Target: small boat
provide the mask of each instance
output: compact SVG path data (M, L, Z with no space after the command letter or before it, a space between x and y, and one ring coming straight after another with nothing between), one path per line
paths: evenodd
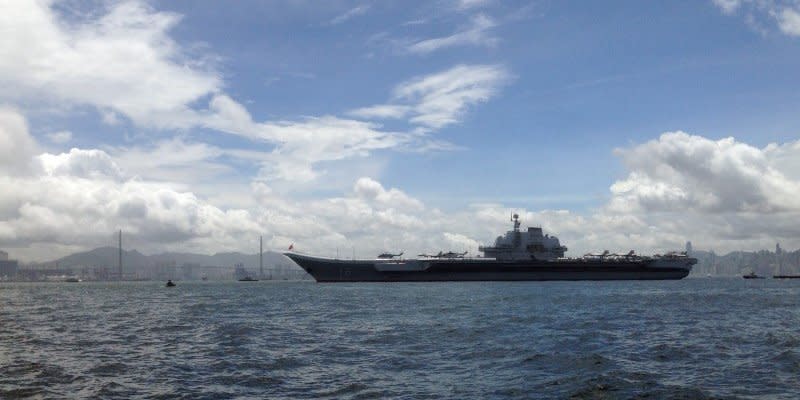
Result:
M800 275L775 275L774 274L773 279L800 279Z
M754 273L756 272L751 272L747 274L744 274L742 277L745 279L764 279L764 277L758 275Z
M241 282L251 282L258 281L258 279L256 279L250 276L246 276L243 278L238 280Z
M64 282L75 283L82 282L82 280L76 277L69 277L64 280Z
M176 285L175 283L170 280L168 280L166 284L166 287L175 287Z

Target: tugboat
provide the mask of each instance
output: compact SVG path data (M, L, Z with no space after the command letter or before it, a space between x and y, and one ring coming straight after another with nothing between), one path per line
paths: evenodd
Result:
M766 279L762 276L760 276L755 273L756 272L751 271L751 272L742 276L745 279Z
M580 258L564 258L567 247L561 245L557 237L544 234L541 227L529 227L526 232L520 230L519 215L512 214L513 230L497 238L493 246L482 246L478 249L485 254L481 257L466 257L466 253L443 252L433 255L422 254L414 259L399 259L390 253L384 253L374 259L362 259L346 260L306 255L292 251L283 253L319 282L346 282L449 281L534 281L557 280L648 280L681 279L687 276L698 260L683 253L671 252L664 255L644 256L637 255L632 251L626 254L612 254L607 251L600 254L587 254Z

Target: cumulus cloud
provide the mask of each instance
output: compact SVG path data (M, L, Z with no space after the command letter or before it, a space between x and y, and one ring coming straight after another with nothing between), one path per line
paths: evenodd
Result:
M744 14L746 23L759 32L767 32L766 26L773 25L777 25L778 30L782 33L791 36L800 36L800 3L792 0L712 0L715 5L726 15L735 15L739 13Z
M475 240L463 234L457 233L444 232L443 235L445 242L449 244L449 248L453 249L457 249L457 251L465 251L473 254L471 255L476 255L475 251L481 244Z
M231 250L248 251L248 239L264 233L269 248L284 248L288 242L303 244L320 252L359 245L360 251L371 251L399 240L408 241L407 232L425 230L426 224L418 214L425 211L422 203L396 188L387 188L371 178L360 178L345 196L314 200L296 201L278 195L263 183L253 183L251 193L258 201L250 208L221 208L190 191L177 189L172 184L157 182L127 173L118 164L114 156L102 150L75 148L63 154L29 153L29 162L38 166L27 176L14 173L0 173L0 243L18 257L28 260L45 260L64 254L58 253L107 245L113 232L122 228L129 245L148 252L171 250L210 252ZM195 161L217 153L215 149L179 142L163 143L160 148L178 148L183 154L176 155ZM7 118L17 125L14 138L35 144L24 125L25 121L18 113ZM386 241L365 245L380 232L385 233Z
M629 170L627 177L612 184L610 202L588 212L578 213L567 210L529 210L497 204L474 204L462 210L441 210L432 208L398 188L388 187L372 177L358 178L349 191L333 197L301 200L285 197L262 182L253 183L249 194L256 200L247 208L215 206L191 191L175 189L172 185L130 176L117 165L114 157L98 149L74 149L67 153L32 156L41 165L32 176L0 175L0 242L24 259L46 259L51 253L41 252L46 243L56 243L55 248L67 251L109 244L110 235L117 229L124 229L129 244L148 252L171 250L208 252L232 250L249 251L251 239L263 234L269 248L282 249L294 242L297 250L326 256L355 248L358 256L372 256L386 250L405 250L411 254L453 250L476 254L478 244L487 243L510 228L509 215L516 211L527 226L541 226L547 233L557 235L570 249L570 256L606 249L620 253L632 249L645 253L681 249L686 240L692 240L697 248L723 250L764 248L779 240L786 248L800 247L800 229L795 222L800 218L800 207L793 199L800 198L797 179L800 142L772 144L760 149L732 139L713 140L675 131L649 142L616 151Z
M373 252L390 244L409 242L406 232L426 232L428 224L419 217L421 203L396 189L384 189L377 181L369 194L362 192L322 200L292 201L277 196L269 190L254 190L254 194L267 202L249 209L215 207L191 192L175 190L168 185L134 179L112 180L84 171L74 175L64 171L57 174L45 173L33 179L24 180L6 176L0 177L0 187L5 190L0 198L0 219L3 227L0 231L0 241L24 258L41 260L56 256L52 253L32 254L25 249L39 249L43 243L54 242L66 248L88 248L108 244L110 236L116 229L123 229L129 245L148 252L171 250L209 252L234 250L254 251L246 246L247 240L263 233L268 247L280 249L293 242L299 248L329 255L337 248L358 247L360 252ZM363 180L355 186L363 190ZM13 194L4 189L15 187Z
M459 65L447 70L432 74L413 78L396 86L390 103L352 110L351 114L363 117L370 117L378 119L408 117L410 123L422 126L425 130L436 129L458 122L463 113L471 106L488 100L496 94L499 88L510 79L510 73L501 65Z
M800 181L800 140L781 144L772 143L766 146L763 150L771 168L775 169L779 171L789 178L795 181Z
M11 1L0 4L0 24L5 32L15 32L0 36L0 86L5 96L22 94L42 99L55 99L80 104L88 104L104 110L114 110L143 125L172 127L185 126L186 122L170 116L188 113L188 104L207 94L219 91L222 80L201 61L188 59L167 33L180 19L178 15L155 11L142 2L134 1L115 3L99 19L80 24L65 23L51 7L50 1Z
M455 46L472 45L490 47L496 45L497 39L489 34L489 30L497 25L489 16L479 14L472 18L470 26L451 35L418 41L408 46L407 50L412 53L419 54L427 54L442 49Z
M788 35L795 36L800 36L800 12L796 9L788 8L784 8L777 16L779 27L782 32Z
M413 211L418 211L424 209L423 205L420 201L409 196L398 189L394 188L387 190L379 182L367 177L363 177L358 180L354 186L354 193L360 198L377 205L381 208L388 208Z
M259 228L248 213L237 210L222 210L199 199L191 193L177 191L165 185L133 180L90 179L72 175L45 175L33 179L23 180L6 177L0 178L0 187L15 187L16 193L11 201L5 200L0 214L7 216L3 222L7 230L0 233L0 242L26 247L39 243L52 242L91 248L108 243L106 239L116 229L123 229L133 243L137 243L145 249L164 249L175 243L191 248L193 243L215 240L220 240L215 246L230 244L243 232L258 232Z
M384 229L395 233L421 226L422 222L414 213L423 210L421 202L394 188L385 188L379 182L366 178L359 180L350 194L342 197L298 202L279 196L262 183L254 183L250 195L259 200L250 208L221 208L188 190L177 189L170 183L154 181L154 177L129 174L118 164L120 160L133 166L135 160L152 159L156 169L168 169L172 164L202 163L228 151L206 145L175 140L163 142L150 149L112 149L113 155L101 149L75 149L59 154L39 153L22 115L12 110L1 110L0 119L0 143L4 143L4 155L15 155L14 165L4 156L4 166L32 165L27 175L3 169L0 173L0 243L23 259L42 260L61 255L52 251L72 251L109 244L109 236L118 229L123 229L130 245L145 251L184 250L208 252L230 250L250 251L242 245L249 238L265 233L268 246L282 249L289 240L329 249L351 245L358 239ZM245 152L240 157L259 157ZM23 143L30 151L21 152Z
M31 166L31 158L37 150L37 146L33 138L29 136L27 122L23 116L13 109L0 107L0 171L22 173L28 170Z
M786 176L770 162L770 154L779 151L774 146L766 149L761 149L727 138L715 141L699 136L690 135L683 132L664 133L656 140L628 149L616 150L631 172L626 178L611 185L612 199L611 207L618 212L695 210L702 212L746 212L773 213L787 211L800 211L800 183ZM789 151L786 147L781 151Z
M111 158L108 154L101 150L93 149L86 150L74 148L69 153L53 154L46 153L36 157L45 176L51 177L62 176L66 176L94 180L101 180L108 179L120 181L124 178L123 172Z
M0 143L10 142L16 151L15 164L30 166L27 175L11 170L0 171L0 242L5 247L17 248L20 255L24 258L41 260L53 255L47 247L69 250L94 247L106 244L110 233L121 228L145 248L161 248L176 243L189 247L214 241L223 246L234 244L243 232L256 232L260 229L248 210L223 210L207 203L190 192L174 190L170 185L141 180L126 174L109 154L99 149L74 149L61 154L38 153L35 142L28 132L24 117L15 111L3 110L0 114ZM2 161L7 163L10 159L3 156ZM23 151L22 144L31 151Z
M333 256L337 249L356 248L360 256L372 256L385 250L434 253L440 250L469 251L475 255L478 243L488 243L509 228L508 215L518 212L526 225L542 226L547 233L558 235L573 255L606 249L617 252L633 249L646 253L680 249L686 240L692 240L697 248L713 248L719 251L762 248L780 241L786 248L800 247L800 227L795 223L800 217L800 141L756 147L730 138L714 140L681 132L664 133L655 140L615 151L628 170L626 177L610 185L610 201L594 210L580 214L567 210L528 210L497 204L475 204L457 211L432 208L398 188L388 187L372 177L358 178L349 191L331 198L298 200L274 191L263 181L251 183L250 190L236 195L254 198L247 207L219 206L194 192L167 182L157 182L154 176L133 174L119 165L132 165L150 150L158 157L155 169L168 169L173 165L210 162L230 151L180 140L162 142L150 149L132 149L128 160L123 150L76 149L60 154L39 153L22 116L10 109L0 113L0 143L14 143L1 149L17 158L11 164L3 157L5 169L0 172L0 244L22 259L44 260L60 254L52 251L74 251L108 244L111 233L122 228L130 245L147 252L170 250L210 252L231 250L248 251L249 239L264 234L269 248L281 249L294 242L297 250ZM7 169L8 165L28 165L26 175ZM243 151L236 156L260 158L262 153ZM8 152L18 144L25 144L26 151Z
M627 246L639 250L661 251L680 248L682 241L692 240L696 248L724 251L768 248L779 242L790 248L800 247L800 228L793 222L800 218L800 160L800 141L770 145L760 148L729 138L714 140L681 132L663 133L659 138L633 147L615 150L629 171L627 176L611 184L609 201L592 214L583 216L579 227L557 226L575 247L623 249Z

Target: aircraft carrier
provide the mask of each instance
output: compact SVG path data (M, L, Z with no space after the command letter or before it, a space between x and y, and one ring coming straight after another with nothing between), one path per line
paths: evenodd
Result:
M513 214L512 219L514 229L497 238L494 245L478 247L484 255L479 257L466 257L466 253L440 252L435 255L420 254L417 258L403 259L401 254L384 253L373 259L343 259L312 256L292 251L283 253L319 282L390 282L413 281L537 281L560 280L656 280L679 279L686 277L697 260L682 253L673 252L662 255L640 256L631 251L626 254L612 254L607 251L600 254L588 254L578 258L563 257L567 248L561 245L557 237L546 234L538 227L531 227L521 232L518 214Z

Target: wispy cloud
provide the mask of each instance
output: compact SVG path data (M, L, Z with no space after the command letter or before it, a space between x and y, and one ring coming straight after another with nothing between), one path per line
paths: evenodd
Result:
M427 21L424 19L417 19L413 20L410 20L405 22L400 25L404 26L408 26L421 25L426 23Z
M414 111L416 115L411 118L412 123L436 129L458 122L463 113L469 106L486 101L496 94L497 89L510 78L510 73L501 65L460 65L445 71L409 81L399 85L394 89L394 95L396 99L414 104Z
M712 0L714 4L722 10L726 14L732 14L738 9L742 2L742 0Z
M427 54L442 49L450 47L468 45L485 46L490 47L496 44L497 39L490 34L489 30L497 25L490 17L480 14L472 18L471 25L465 29L448 36L429 39L416 42L408 46L407 50L412 53L419 54Z
M57 132L50 133L45 136L52 142L62 144L68 142L72 139L72 133L69 131L59 131Z
M254 120L247 108L224 92L222 79L214 70L204 68L202 60L188 59L178 44L171 39L168 31L181 19L178 15L156 11L143 2L135 1L113 4L97 20L67 27L59 14L46 3L20 1L11 7L0 6L0 26L19 35L0 35L0 84L9 89L0 92L0 101L31 97L47 102L96 107L108 123L118 123L117 115L126 118L136 126L164 131L205 128L242 137L274 148L261 167L276 179L312 180L318 175L313 166L319 163L368 155L372 150L396 147L405 142L402 135L384 131L372 123L331 116L308 117L297 121L258 122ZM303 71L288 74L296 78L313 79L316 75ZM348 18L367 11L365 6L347 12ZM23 43L16 39L20 35L30 38Z
M385 119L409 118L409 122L422 128L418 132L441 128L447 125L458 122L466 109L472 105L486 101L496 94L497 90L511 78L505 67L498 65L459 65L444 71L415 78L398 85L394 88L392 98L389 103L351 110L348 114L364 118Z
M405 105L381 104L382 105L377 105L355 109L348 112L347 114L355 117L369 119L397 119L405 117L412 109L412 107Z
M344 13L337 16L329 21L329 25L337 25L345 22L355 17L365 14L370 8L370 6L366 4L360 5L353 8Z
M456 7L461 10L467 10L471 9L484 7L491 3L491 0L456 0Z

